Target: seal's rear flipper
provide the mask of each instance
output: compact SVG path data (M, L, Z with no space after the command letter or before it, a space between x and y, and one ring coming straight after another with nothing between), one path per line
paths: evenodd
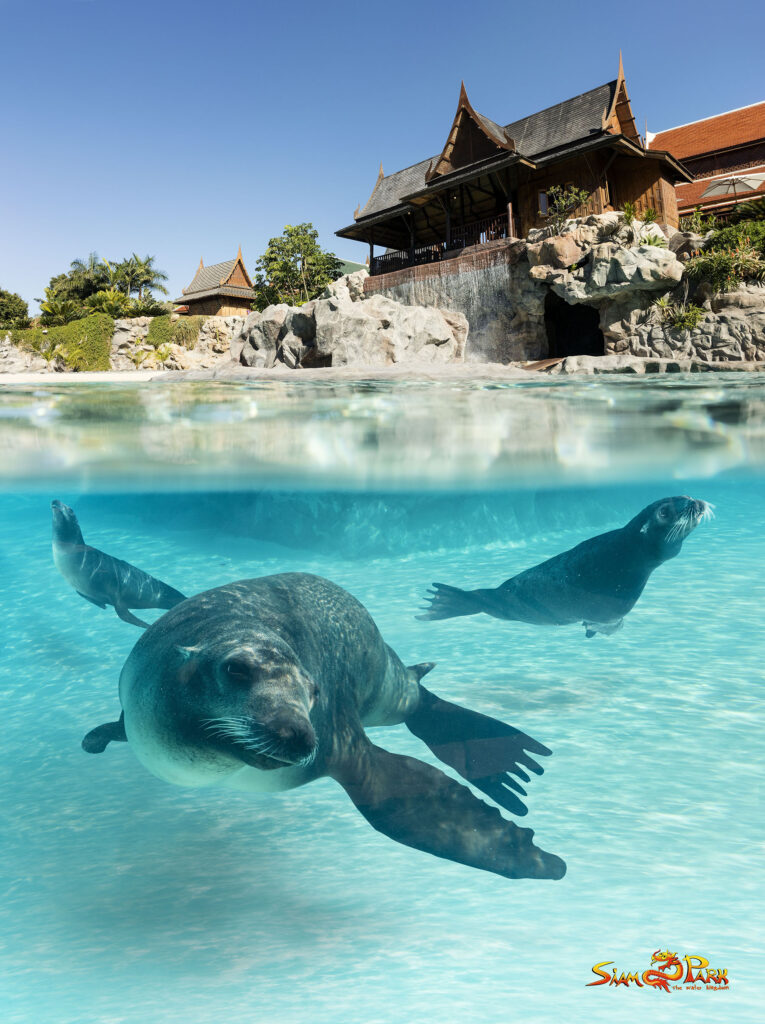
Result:
M90 731L82 741L82 748L88 753L102 753L110 741L127 742L127 738L124 727L124 711L117 722L106 723Z
M485 611L480 602L472 593L445 584L433 583L433 589L426 596L425 600L431 601L423 614L415 616L419 620L429 621L476 614Z
M107 605L89 596L78 590L77 594L92 604L100 608L105 609Z
M411 732L425 743L440 760L454 769L471 784L485 793L501 806L520 816L527 814L527 808L516 794L526 796L526 791L511 775L516 776L527 783L530 779L526 769L541 775L543 770L527 751L539 756L549 756L551 751L526 734L500 721L443 700L420 685L420 700L416 711L407 718L405 723Z
M437 769L413 758L393 754L367 742L355 750L356 757L344 761L340 769L332 773L349 795L360 812L376 830L403 844L443 858L511 878L562 878L566 870L565 863L558 857L540 850L532 842L533 832L504 819L498 810L482 802L466 788Z

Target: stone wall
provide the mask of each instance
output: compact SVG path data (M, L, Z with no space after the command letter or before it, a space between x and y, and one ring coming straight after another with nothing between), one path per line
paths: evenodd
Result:
M453 259L367 278L364 285L365 295L381 294L402 304L452 310L464 314L469 324L465 355L466 362L505 362L540 359L547 355L547 339L544 322L544 306L546 290L530 279L525 242L503 240L480 248L467 249Z

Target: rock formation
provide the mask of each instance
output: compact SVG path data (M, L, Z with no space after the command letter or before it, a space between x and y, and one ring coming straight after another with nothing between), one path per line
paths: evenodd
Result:
M280 363L293 368L324 366L354 366L374 368L404 363L429 364L463 361L468 325L464 315L437 309L405 305L381 295L365 297L363 287L367 272L362 270L335 281L316 299L300 307L275 305L249 315L231 345L232 358L247 366L268 368Z

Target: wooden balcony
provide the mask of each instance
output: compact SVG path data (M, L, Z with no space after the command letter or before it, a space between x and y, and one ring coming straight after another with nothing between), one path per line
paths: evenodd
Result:
M516 219L515 229L511 234L507 213L453 228L449 239L404 250L391 251L375 257L371 260L370 275L375 276L423 264L437 262L457 255L460 250L470 247L483 245L498 240L520 236L520 229Z

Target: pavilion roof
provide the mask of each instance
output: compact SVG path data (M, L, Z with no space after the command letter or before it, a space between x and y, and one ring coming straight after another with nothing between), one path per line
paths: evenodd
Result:
M183 290L182 296L173 301L177 303L184 303L216 295L221 295L254 299L255 293L243 262L240 248L238 255L234 259L207 266L201 260L195 276L189 286ZM249 287L229 283L238 265L241 265L245 280L249 281Z

